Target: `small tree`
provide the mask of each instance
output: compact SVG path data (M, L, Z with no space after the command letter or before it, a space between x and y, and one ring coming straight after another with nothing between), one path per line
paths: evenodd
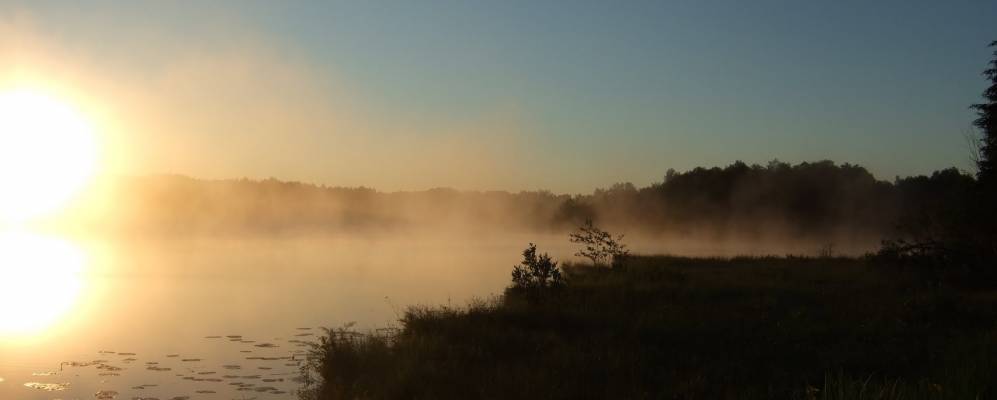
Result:
M523 261L518 265L514 266L512 274L513 287L517 289L523 289L536 292L561 287L564 283L564 279L556 263L547 253L537 254L537 250L535 244L531 243L523 252Z
M614 238L611 234L596 227L593 223L591 219L588 219L583 226L578 227L578 231L570 234L570 242L581 244L585 247L574 255L588 258L596 265L605 264L610 260L615 266L624 258L629 255L629 251L626 245L622 243L624 236L622 234Z

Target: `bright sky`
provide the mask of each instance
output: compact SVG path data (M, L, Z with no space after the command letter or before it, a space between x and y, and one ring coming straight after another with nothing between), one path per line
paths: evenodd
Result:
M198 2L0 1L0 87L26 84L44 87L72 100L96 120L108 171L128 174L177 173L206 178L266 177L391 190L448 186L463 189L549 189L559 192L585 192L623 180L643 185L660 180L667 168L724 165L738 159L751 163L828 159L863 164L883 179L970 164L964 136L974 115L967 107L978 100L986 84L980 74L992 52L985 46L997 37L997 1L679 1L434 1Z

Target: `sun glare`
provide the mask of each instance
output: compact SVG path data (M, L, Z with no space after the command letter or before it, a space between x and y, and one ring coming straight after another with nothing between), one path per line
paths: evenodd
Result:
M5 190L0 198L0 222L20 222L57 211L82 189L94 174L97 162L97 147L92 126L82 114L68 103L43 92L27 89L0 91L0 182Z
M83 270L87 263L86 254L78 247L64 240L22 232L0 232L0 340L11 336L28 335L42 330L55 323L74 307L83 285Z

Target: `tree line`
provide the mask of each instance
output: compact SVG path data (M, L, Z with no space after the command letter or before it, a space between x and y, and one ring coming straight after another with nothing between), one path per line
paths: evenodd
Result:
M737 236L776 232L794 236L815 237L834 234L859 234L882 238L892 234L902 225L934 220L959 211L961 199L971 196L976 180L972 175L950 168L925 176L899 178L891 182L878 180L862 166L824 161L791 164L774 160L765 166L736 162L724 167L698 168L682 172L669 170L661 181L642 188L626 182L581 195L556 194L546 191L502 192L459 191L446 188L407 192L382 192L367 188L330 187L271 179L208 181L179 176L152 176L123 179L113 192L113 207L94 221L102 226L170 232L202 231L212 233L236 232L341 231L388 230L454 227L481 230L546 232L566 232L590 220L611 229L637 234L709 235Z

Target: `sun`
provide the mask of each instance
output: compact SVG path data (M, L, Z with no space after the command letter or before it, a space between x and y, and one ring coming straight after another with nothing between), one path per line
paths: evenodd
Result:
M0 197L0 223L22 222L57 211L64 206L91 180L97 167L98 149L92 126L82 113L67 102L43 91L20 88L0 91L0 184L3 193Z

